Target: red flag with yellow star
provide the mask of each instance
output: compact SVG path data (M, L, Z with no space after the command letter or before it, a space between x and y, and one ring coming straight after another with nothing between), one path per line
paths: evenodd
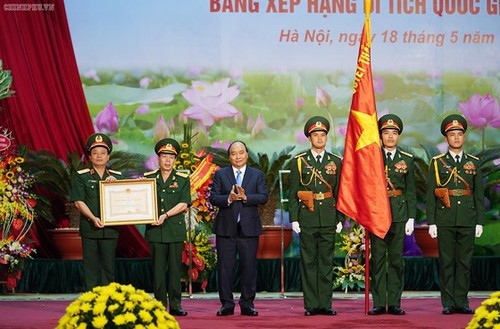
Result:
M384 238L391 224L391 216L386 184L386 180L377 121L376 105L373 86L371 66L371 37L369 11L365 19L359 51L353 91L353 96L349 115L338 198L337 209L349 217L355 220L374 235Z

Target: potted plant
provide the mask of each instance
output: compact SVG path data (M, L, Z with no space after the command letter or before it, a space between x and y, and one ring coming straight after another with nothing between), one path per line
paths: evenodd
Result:
M267 203L259 208L261 222L265 231L260 237L259 243L258 258L280 258L281 254L281 225L276 225L274 220L280 196L279 183L279 171L287 168L295 146L288 146L279 152L275 152L270 156L265 153L255 153L248 149L249 158L248 165L262 171L265 176L267 190L269 194L269 199ZM214 163L221 167L229 165L227 150L216 148L209 148L206 150L214 155ZM286 250L290 244L292 239L292 229L287 226L284 230L284 250Z

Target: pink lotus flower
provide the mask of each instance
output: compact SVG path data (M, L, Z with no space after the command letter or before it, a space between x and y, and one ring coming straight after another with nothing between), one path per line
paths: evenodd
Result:
M262 115L263 114L259 114L257 118L254 126L253 126L251 134L252 138L259 134L263 129L267 127L266 123Z
M146 89L147 89L152 81L152 78L148 77L143 77L145 78L140 79L139 84L141 88Z
M135 111L136 114L140 115L145 114L149 112L149 105L145 104L143 104L138 107L137 108Z
M346 136L347 132L347 125L338 125L335 129L335 134L341 136Z
M379 94L383 94L385 89L384 80L384 78L382 77L374 77L373 80L374 89L375 93Z
M299 97L300 98L297 98L295 103L297 108L300 109L302 109L304 105L305 102L303 98Z
M149 156L147 160L144 165L149 170L154 170L158 169L158 157L156 154L152 154L154 155Z
M153 129L153 140L155 143L161 140L162 139L167 138L170 136L170 132L165 121L164 116L160 115Z
M229 150L228 149L231 143L230 141L225 141L223 142L219 140L215 141L214 141L211 146L214 148L220 148L225 150Z
M329 108L329 107L331 103L331 97L325 90L320 87L317 86L316 89L316 103L319 108L325 109Z
M212 126L216 120L229 117L234 117L240 113L238 109L237 109L229 103L235 99L239 94L239 90L237 86L229 87L229 79L224 79L211 84L200 81L193 81L191 86L184 92L182 94L185 99L193 105L184 111L183 115L188 118L200 121L206 126Z
M309 140L304 134L303 130L300 130L295 133L295 138L298 143L305 143L309 141Z
M92 79L97 82L100 82L101 80L97 73L96 69L90 69L90 70L84 73L83 76L87 78Z
M114 106L110 101L97 115L95 121L95 126L97 131L107 134L113 134L117 132L119 128L119 123L118 112Z
M500 128L500 106L497 100L488 93L484 97L477 93L476 93L467 100L467 102L457 104L470 125L478 128L483 129L489 124L491 127Z

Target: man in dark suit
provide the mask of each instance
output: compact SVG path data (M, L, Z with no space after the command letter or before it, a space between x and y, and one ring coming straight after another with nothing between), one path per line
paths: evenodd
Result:
M401 150L397 147L400 135L403 130L403 122L397 115L388 114L381 117L378 122L379 130L383 146L382 150L384 159L387 187L391 209L391 225L386 236L382 239L375 235L371 235L371 254L370 261L371 291L375 307L367 313L371 315L390 314L397 315L405 315L405 311L400 306L404 283L403 279L404 271L403 253L404 249L404 236L413 234L414 227L414 219L416 215L416 188L413 156Z
M433 238L438 238L439 261L439 274L441 295L442 313L448 315L455 313L468 314L475 313L469 306L467 297L470 281L470 267L473 254L475 237L480 237L483 231L484 215L484 187L478 158L463 151L467 122L461 115L453 114L442 120L441 131L449 147L448 152L436 156L431 160L427 182L426 213L429 226L429 235Z
M289 209L292 228L296 233L300 233L300 249L301 275L305 312L305 316L322 315L332 316L338 314L332 307L334 254L335 240L335 233L341 231L342 225L339 214L336 209L336 199L338 195L339 182L341 169L341 157L326 151L327 138L330 127L328 120L321 116L316 116L309 119L304 126L304 133L311 143L311 149L296 156L293 161L290 176L290 194Z
M241 272L241 295L239 301L241 315L254 316L258 315L253 303L256 295L256 258L259 240L259 235L263 232L258 210L258 206L266 203L268 199L265 177L262 171L247 166L248 152L246 145L240 141L235 141L228 148L229 161L232 165L221 169L215 173L211 189L211 194L209 200L211 204L218 207L219 211L215 220L213 231L216 235L216 247L218 258L217 268L218 274L218 284L219 296L222 306L216 315L221 316L233 315L235 306L232 290L236 266L236 258L238 253Z

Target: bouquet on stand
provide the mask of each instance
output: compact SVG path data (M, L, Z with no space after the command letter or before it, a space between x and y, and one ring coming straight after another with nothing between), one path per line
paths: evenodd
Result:
M20 277L24 264L25 259L31 258L31 254L36 251L31 246L23 242L33 223L35 217L34 210L36 203L36 195L32 192L33 180L33 176L22 168L25 159L12 150L12 139L9 131L0 127L1 132L0 135L0 228L1 232L0 241L0 280L6 283L7 289L14 289L17 285L17 281Z
M356 223L350 227L350 232L342 235L342 239L340 243L340 250L347 252L344 261L344 266L335 266L333 270L336 277L333 284L334 289L339 287L346 292L350 289L363 289L365 286L365 267L364 263L365 239L365 232L363 227Z

